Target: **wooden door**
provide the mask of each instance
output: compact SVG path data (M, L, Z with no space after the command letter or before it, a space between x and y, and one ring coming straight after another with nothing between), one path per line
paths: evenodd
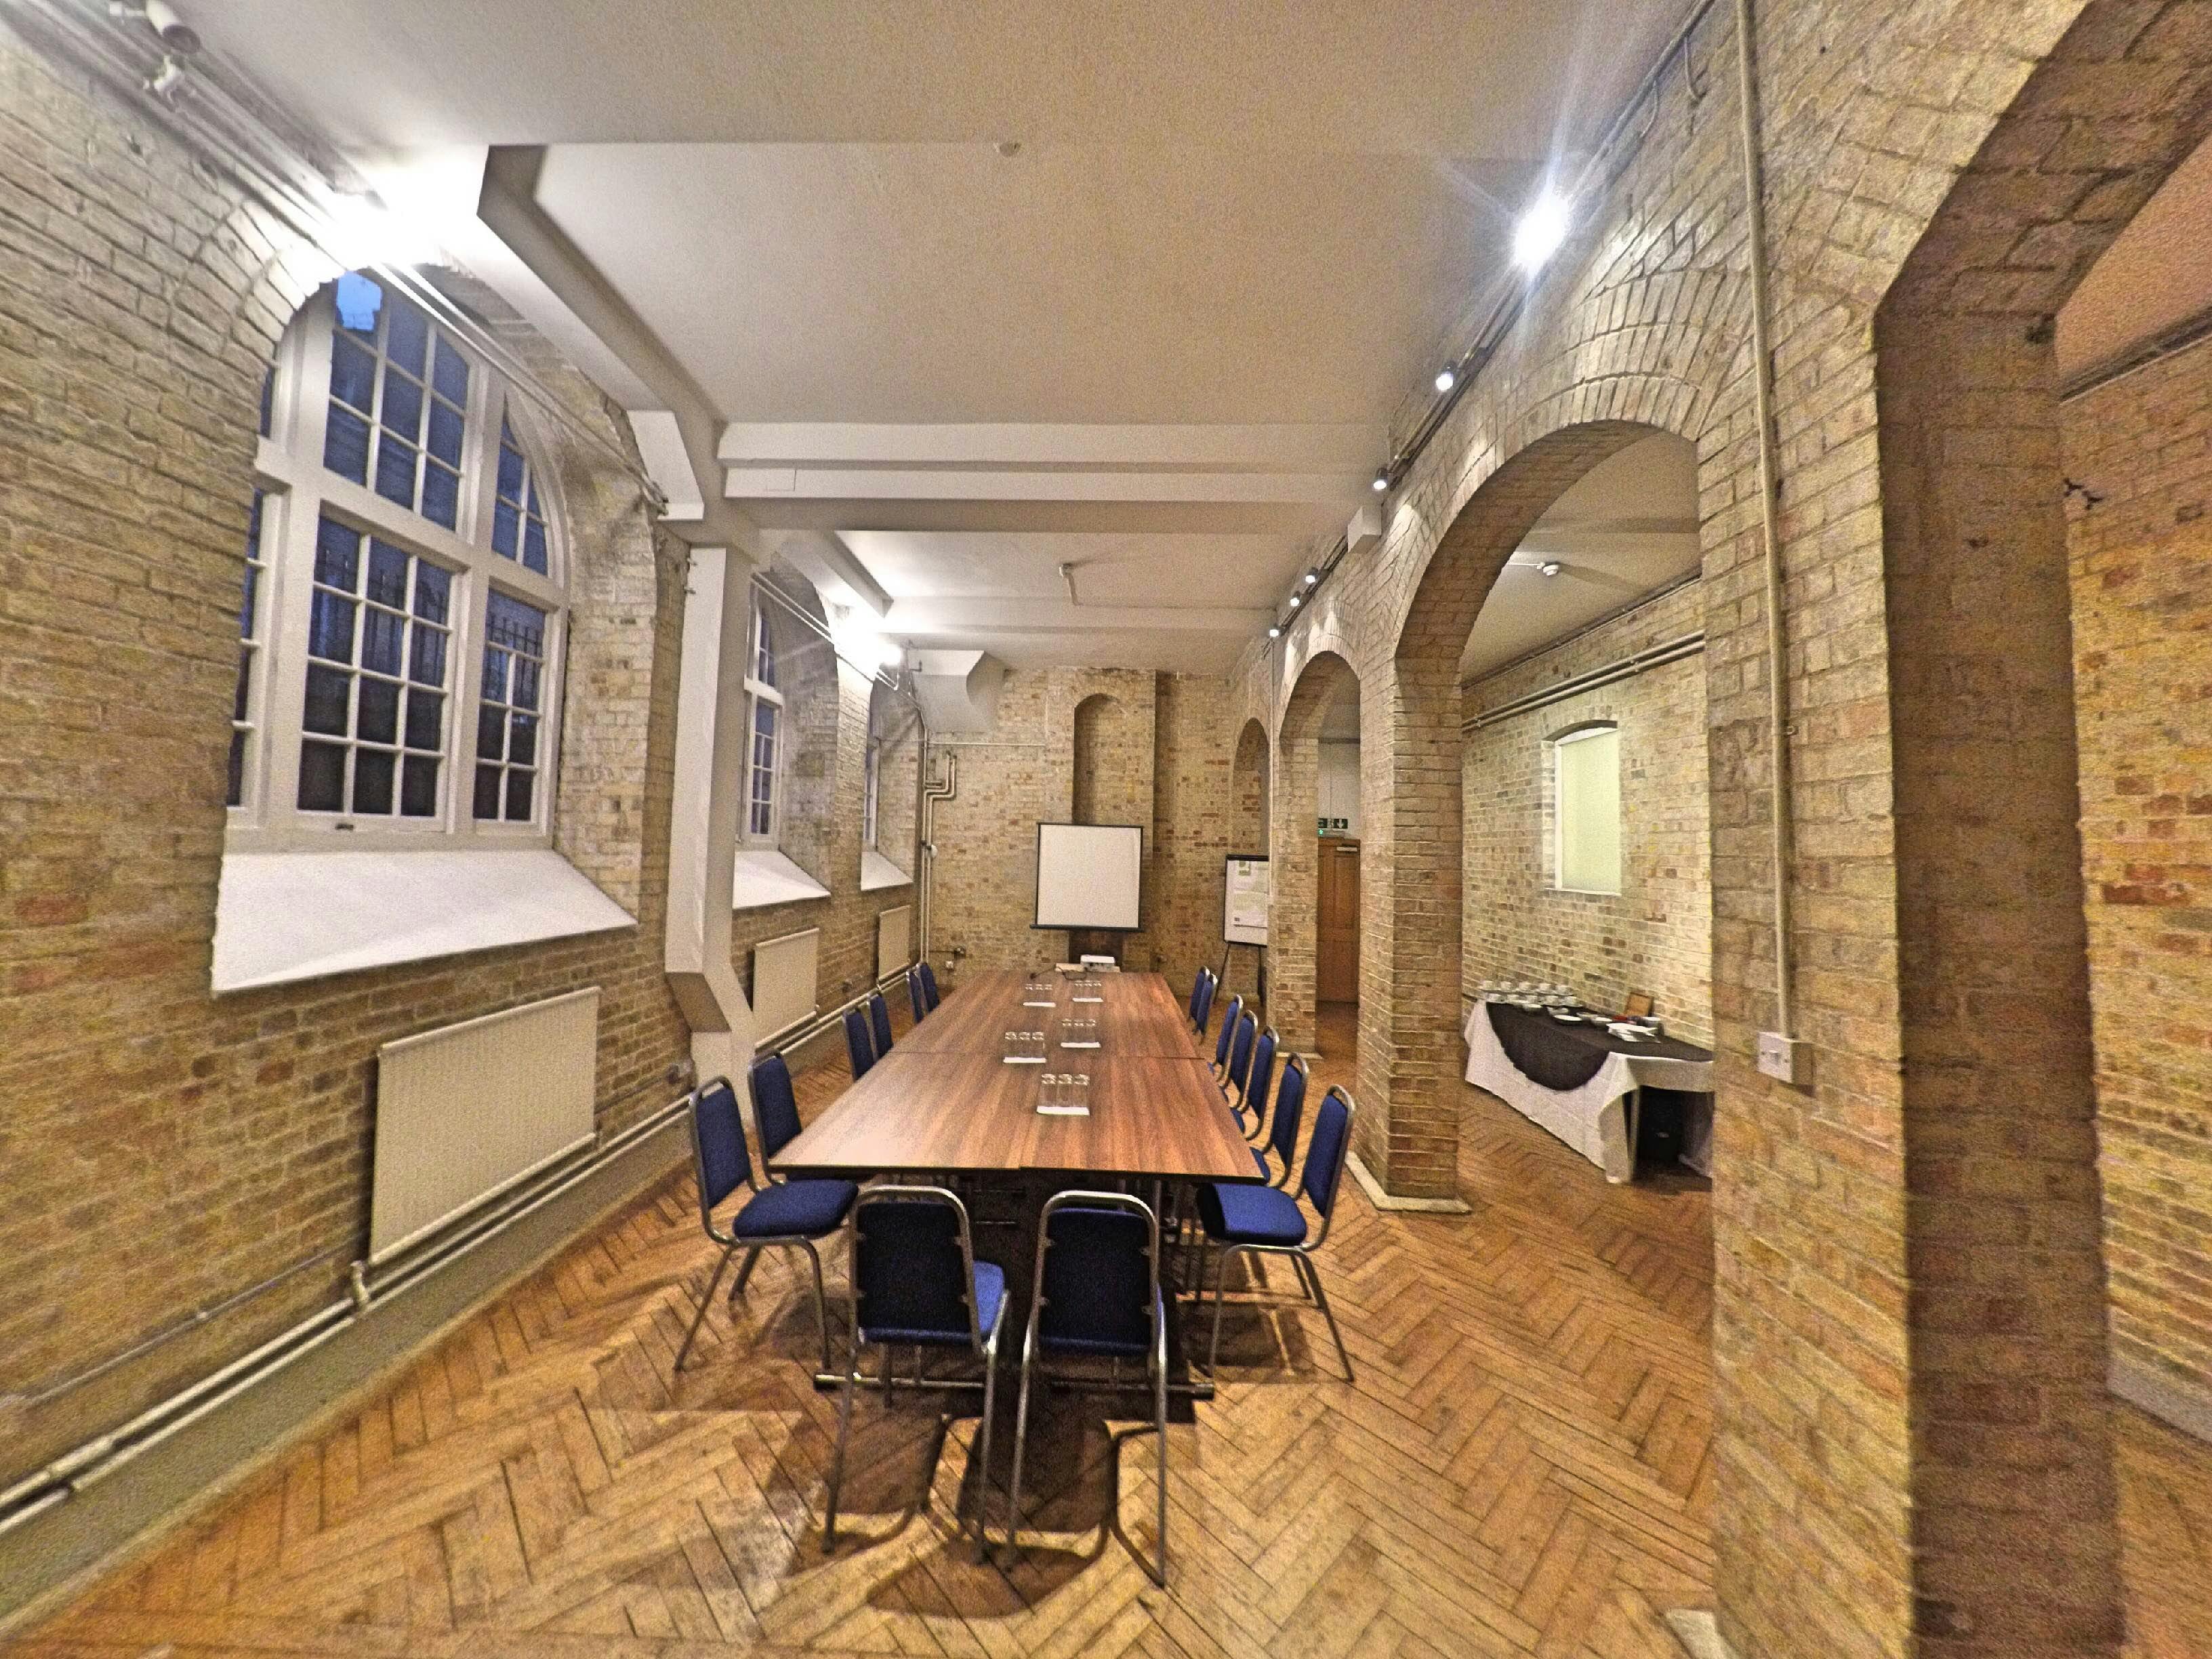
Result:
M1359 997L1360 923L1360 843L1356 840L1323 837L1319 840L1319 902L1317 927L1316 1000L1323 1002L1356 1002Z

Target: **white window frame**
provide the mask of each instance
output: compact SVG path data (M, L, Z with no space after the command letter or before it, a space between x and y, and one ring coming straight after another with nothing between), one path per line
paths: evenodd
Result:
M872 730L867 737L864 765L863 842L865 849L879 849L881 765L884 745L884 739Z
M569 619L557 475L541 465L526 406L494 368L441 324L437 331L470 364L459 511L452 531L323 466L336 302L328 287L305 307L281 343L273 369L270 430L258 440L253 483L264 492L259 638L246 721L253 734L246 753L240 805L228 809L226 849L241 852L483 846L508 848L550 847ZM444 746L436 810L427 817L301 811L297 804L317 532L325 514L452 573ZM530 823L477 821L472 812L486 611L495 590L547 613L536 786ZM546 577L492 551L490 532L501 420L511 422L544 504L550 550Z
M745 740L738 840L743 847L773 848L780 847L784 811L788 758L792 747L789 708L784 692L776 684L757 677L764 647L773 660L775 672L780 678L785 668L767 614L767 604L757 585L750 590L751 617L745 665ZM765 704L776 709L775 745L767 768L769 820L764 830L756 828L757 784L761 770L757 748L758 709Z
M1592 896L1620 897L1625 887L1625 854L1626 808L1619 792L1619 728L1616 721L1598 721L1566 732L1548 741L1552 817L1552 886L1553 890ZM1613 886L1608 887L1571 886L1566 880L1566 831L1570 816L1567 785L1562 760L1574 745L1601 738L1613 739L1616 782L1615 811L1616 860Z

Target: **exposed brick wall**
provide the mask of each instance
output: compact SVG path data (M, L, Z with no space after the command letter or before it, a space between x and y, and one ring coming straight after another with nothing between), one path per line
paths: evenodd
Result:
M1229 853L1249 848L1235 844L1230 800L1229 720L1222 681L1210 678L1163 674L1157 677L1155 696L1155 848L1151 874L1155 902L1149 920L1154 968L1166 975L1186 994L1199 966L1221 962L1222 886Z
M240 587L261 376L282 329L330 269L240 201L143 112L36 52L0 23L0 1247L10 1292L0 1308L0 1481L33 1466L337 1297L365 1233L374 1054L385 1041L590 984L603 987L598 1118L611 1129L662 1102L689 1042L660 969L674 696L684 586L680 555L656 543L633 480L578 441L552 444L568 509L574 606L555 829L558 846L640 917L621 932L216 998L209 991ZM33 1407L29 1396L301 1262L313 1265L83 1387ZM627 432L581 380L547 364L556 391L618 445Z
M2106 1249L2116 1358L2212 1397L2212 345L2201 344L2087 392L2064 407L2061 433L2066 473L2101 500L2073 499L2070 529L2084 869L2089 939Z
M1464 985L1470 990L1485 979L1563 980L1594 1006L1618 1008L1626 991L1648 990L1670 1031L1700 1042L1711 1041L1711 908L1704 664L1692 656L1469 732L1464 749ZM1550 737L1589 720L1612 720L1620 726L1623 891L1617 896L1558 890L1548 866L1553 818ZM1468 719L1703 627L1700 588L1693 582L1535 656L1468 684L1462 704Z

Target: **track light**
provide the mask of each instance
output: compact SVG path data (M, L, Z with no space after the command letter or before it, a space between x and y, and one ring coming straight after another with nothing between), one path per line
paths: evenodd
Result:
M1512 245L1512 260L1524 271L1532 275L1542 268L1565 241L1571 224L1567 204L1547 190L1525 210L1516 228Z
M1456 373L1452 367L1447 366L1435 375L1433 383L1436 392L1440 394L1449 393L1456 384Z
M1317 570L1310 569L1304 575L1304 585L1308 589L1316 586L1320 579L1320 575Z
M142 83L147 92L166 101L171 101L187 78L185 65L175 54L165 54L157 68L145 77Z
M1547 560L1541 562L1537 567L1541 575L1547 578L1555 578L1561 573L1562 566L1559 562Z
M1371 487L1376 493L1380 494L1387 492L1390 486L1390 477L1388 466L1377 470L1371 482Z
M1281 626L1278 624L1269 627L1267 636L1271 639L1276 639L1280 637L1282 631Z
M1291 608L1294 610L1299 607L1302 603L1302 595L1294 592L1290 598L1288 602Z

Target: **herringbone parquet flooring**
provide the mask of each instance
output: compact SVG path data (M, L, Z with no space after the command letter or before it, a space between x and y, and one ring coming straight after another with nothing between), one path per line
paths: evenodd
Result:
M1709 1602L1711 1487L1707 1200L1688 1176L1619 1189L1530 1124L1470 1090L1462 1167L1469 1217L1378 1214L1351 1182L1322 1265L1360 1375L1341 1382L1324 1325L1310 1310L1231 1312L1219 1399L1182 1410L1170 1429L1172 1588L1155 1589L1108 1524L1152 1547L1154 1444L1099 1398L1048 1396L1032 1430L1030 1549L979 1566L949 1518L970 1487L974 1407L941 1427L931 1395L861 1405L845 1499L852 1531L826 1559L818 1528L836 1404L807 1384L814 1335L805 1286L784 1262L765 1258L743 1305L712 1313L690 1370L674 1379L672 1359L711 1264L684 1181L671 1183L486 1310L362 1411L10 1650L21 1659L301 1656L921 1655L998 1659L1312 1659L1528 1655L1620 1659L1673 1651L1657 1610ZM2202 1656L2207 1500L2201 1448L2136 1421L2129 1431L2130 1525L2165 1541L2130 1564L2161 1601L2137 1626L2140 1654ZM989 1498L997 1537L1012 1436L1007 1400ZM842 1066L801 1079L805 1110L835 1095ZM1316 1082L1349 1075L1340 1025Z

